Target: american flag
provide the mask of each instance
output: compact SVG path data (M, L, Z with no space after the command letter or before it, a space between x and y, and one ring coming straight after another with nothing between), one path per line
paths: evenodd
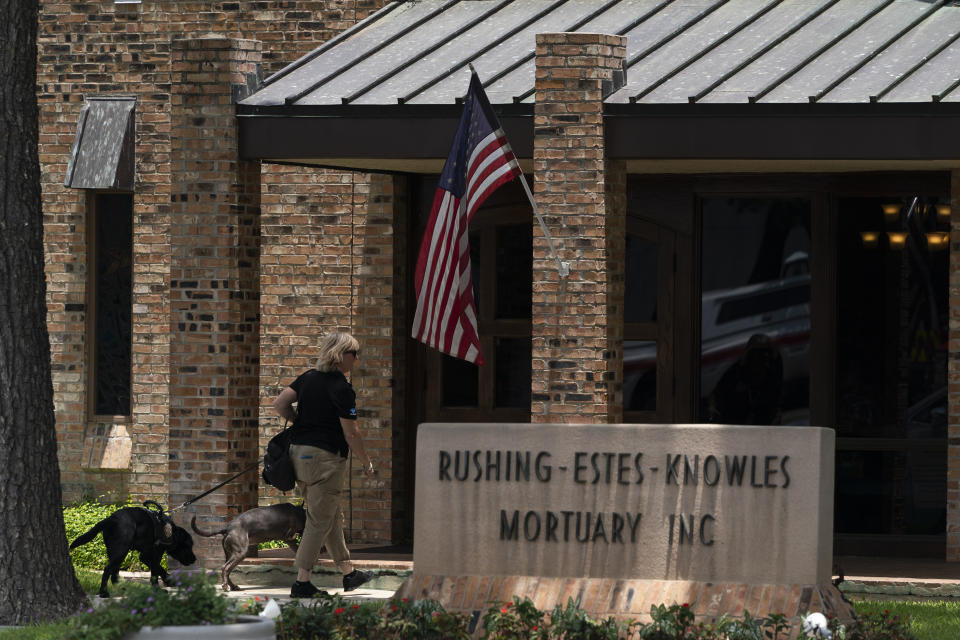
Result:
M468 224L474 213L491 193L504 183L521 174L519 166L476 73L472 73L469 87L456 136L439 181L417 263L415 278L417 303L412 332L413 337L446 354L480 365L484 363L479 341L471 272Z

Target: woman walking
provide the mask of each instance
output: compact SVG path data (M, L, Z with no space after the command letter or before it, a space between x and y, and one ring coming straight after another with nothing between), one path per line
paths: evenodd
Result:
M354 390L346 378L359 358L359 343L349 333L333 332L323 338L316 367L302 374L278 395L273 406L279 416L292 422L290 454L293 462L299 488L307 513L307 520L295 561L298 572L297 579L291 589L291 598L310 597L320 591L309 580L321 548L325 545L343 575L343 591L351 591L373 578L373 572L354 569L344 538L339 496L347 469L347 457L351 448L363 464L365 474L372 478L375 472L373 464L365 449L358 425Z

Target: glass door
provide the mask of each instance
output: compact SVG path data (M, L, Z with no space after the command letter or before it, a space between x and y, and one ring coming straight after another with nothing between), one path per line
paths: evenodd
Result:
M839 553L883 553L896 538L899 555L942 555L946 525L947 479L947 373L949 305L949 202L946 198L849 197L837 199L838 221L836 428L838 435L835 526Z
M810 425L811 244L811 203L807 198L710 196L702 198L700 361L700 418L703 422L764 425Z

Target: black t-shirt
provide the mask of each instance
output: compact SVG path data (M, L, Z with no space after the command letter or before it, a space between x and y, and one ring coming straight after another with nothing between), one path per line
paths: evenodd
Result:
M292 427L291 440L293 444L314 446L347 457L349 450L340 422L341 418L356 420L355 392L340 370L325 373L312 369L300 375L290 386L297 394L298 407L297 414Z

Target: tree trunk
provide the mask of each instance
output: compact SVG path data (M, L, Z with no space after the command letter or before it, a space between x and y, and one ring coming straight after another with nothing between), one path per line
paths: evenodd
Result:
M0 524L0 624L21 624L34 620L62 617L76 611L84 598L69 557L62 515L46 312L43 233L38 156L38 112L36 98L36 37L38 22L38 0L0 0Z

